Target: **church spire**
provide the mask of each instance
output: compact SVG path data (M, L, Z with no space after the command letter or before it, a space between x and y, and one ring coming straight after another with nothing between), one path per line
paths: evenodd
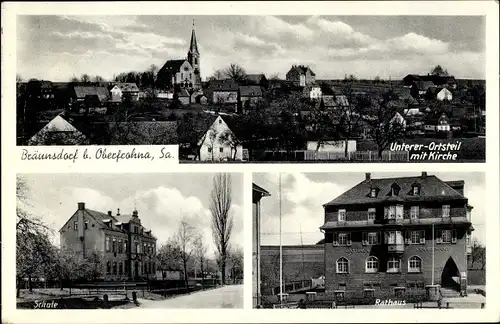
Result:
M193 17L193 23L191 39L190 43L190 47L189 52L192 53L199 53L198 50L196 37L195 30L195 20Z

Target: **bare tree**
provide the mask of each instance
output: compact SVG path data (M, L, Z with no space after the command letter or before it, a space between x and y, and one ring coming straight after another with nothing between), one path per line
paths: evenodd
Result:
M225 277L227 253L234 223L234 219L230 212L232 201L231 176L226 173L220 173L215 176L213 180L213 186L211 194L210 209L212 216L212 231L214 242L216 246L220 263L222 284L225 284Z
M246 72L243 67L237 64L233 63L231 63L227 68L223 70L223 74L225 78L232 79L238 83L242 81L246 80Z
M199 263L201 275L203 289L205 288L205 284L204 281L206 268L205 264L207 260L206 254L208 248L203 239L203 237L202 233L199 233L196 238L194 243L195 253L196 258L198 263Z
M228 145L231 149L231 160L236 160L237 151L238 147L243 143L234 135L233 131L227 130L220 134L219 141L223 144Z
M78 83L79 81L78 77L74 76L70 79L71 84L72 83Z
M188 262L191 258L194 251L194 237L195 229L189 223L185 217L181 221L177 230L174 240L175 244L179 249L180 253L180 257L182 264L184 272L184 278L186 291L189 291L188 272Z
M242 278L243 280L243 272L244 256L243 251L240 246L235 248L230 248L228 252L228 257L230 264L230 268L231 278L233 279L233 283L238 283Z
M479 269L484 270L486 265L486 248L476 239L478 238L474 238L472 241L471 247L470 264L471 262L470 267Z
M219 70L215 70L213 74L209 78L209 80L223 80L225 78L225 74L222 70L218 69Z
M94 82L98 83L105 82L105 80L102 76L96 75L94 78Z

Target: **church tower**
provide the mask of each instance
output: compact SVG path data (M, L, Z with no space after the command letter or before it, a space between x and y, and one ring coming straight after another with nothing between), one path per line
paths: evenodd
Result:
M190 46L187 56L187 59L193 68L194 71L193 86L194 89L201 89L201 85L200 64L200 54L198 49L196 36L195 31L195 23L193 18L193 25Z

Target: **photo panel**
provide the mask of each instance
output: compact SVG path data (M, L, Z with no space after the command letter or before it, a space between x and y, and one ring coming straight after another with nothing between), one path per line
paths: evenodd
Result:
M17 309L194 309L243 308L243 175L239 173L174 173L152 174L31 174L17 174L16 281Z
M275 308L329 309L336 308L375 309L484 308L486 303L486 237L485 174L475 172L442 172L430 173L425 172L328 173L254 173L252 181L253 223L253 299L255 308Z

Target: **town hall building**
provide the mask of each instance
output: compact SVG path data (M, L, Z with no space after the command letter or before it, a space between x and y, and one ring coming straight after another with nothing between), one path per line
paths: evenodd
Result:
M420 176L373 179L367 172L365 180L324 205L324 223L320 228L324 232L325 292L332 295L337 299L362 297L379 298L402 298L425 295L431 287L440 287L444 294L459 295L465 293L467 284L467 256L470 252L470 235L473 230L471 222L471 208L464 194L464 181L444 181L423 171Z
M175 92L181 89L196 90L200 90L202 87L200 71L200 53L197 44L197 40L195 32L194 23L193 21L193 26L189 50L186 58L173 60L168 60L158 72L157 77L157 87L161 89L173 89Z
M119 210L114 216L111 211L104 213L86 208L85 202L79 202L77 210L59 230L61 249L69 249L86 257L96 252L103 256L102 271L104 280L122 280L131 279L136 280L141 279L154 278L156 270L156 239L150 230L145 229L142 225L137 210L133 211L132 215L121 215Z

